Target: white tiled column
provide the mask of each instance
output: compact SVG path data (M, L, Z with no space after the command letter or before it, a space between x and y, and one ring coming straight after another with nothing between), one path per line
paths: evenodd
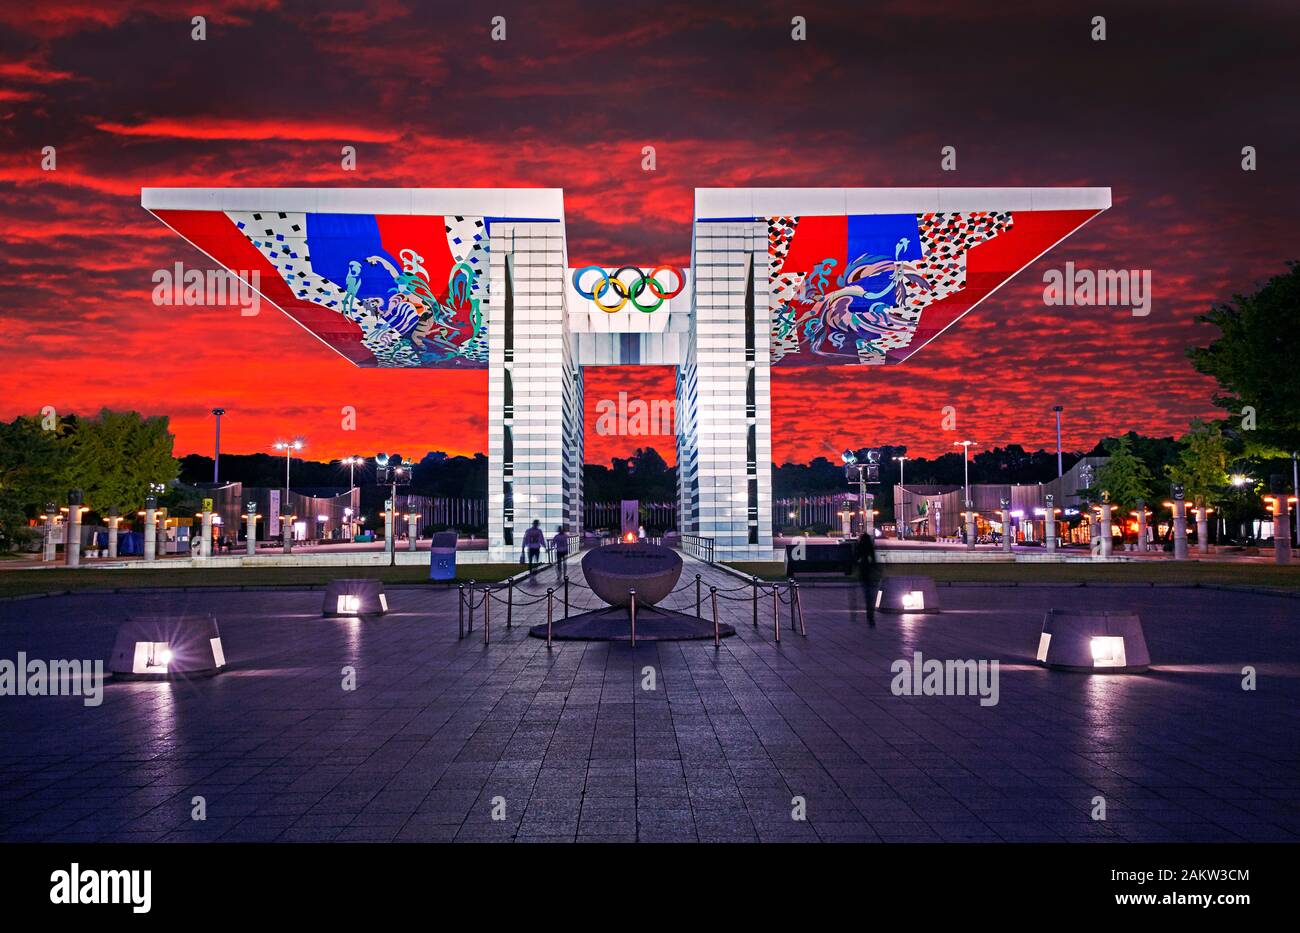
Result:
M564 301L565 250L562 225L558 223L496 223L492 227L490 246L489 371L489 547L495 559L517 560L524 532L537 518L548 540L561 524L577 529L581 513L581 389L571 346Z
M679 375L678 414L684 428L679 443L684 529L714 540L718 558L769 558L772 554L771 514L770 337L767 279L767 241L765 225L758 221L697 222L693 263L695 284L693 345Z

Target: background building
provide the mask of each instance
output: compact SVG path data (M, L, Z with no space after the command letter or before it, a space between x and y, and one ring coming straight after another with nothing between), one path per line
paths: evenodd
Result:
M1098 470L1106 461L1106 457L1083 457L1060 477L1042 484L971 484L970 489L978 535L1003 532L1002 499L1010 499L1014 540L1043 541L1046 511L1048 494L1053 497L1053 508L1058 510L1058 536L1068 540L1088 541L1092 514L1079 492L1093 487ZM909 535L956 536L962 535L964 486L908 484L894 486L894 513L900 521L907 521Z

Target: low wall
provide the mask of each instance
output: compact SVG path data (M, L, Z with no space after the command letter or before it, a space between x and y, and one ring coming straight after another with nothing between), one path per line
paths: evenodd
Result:
M360 552L270 554L217 556L194 560L162 559L150 562L139 560L100 562L90 565L97 569L182 569L186 568L231 569L243 567L379 566L389 566L390 555L381 551ZM398 550L396 554L395 564L402 566L430 566L430 554L429 550L416 551ZM501 562L493 559L486 550L457 551L456 558L458 566Z

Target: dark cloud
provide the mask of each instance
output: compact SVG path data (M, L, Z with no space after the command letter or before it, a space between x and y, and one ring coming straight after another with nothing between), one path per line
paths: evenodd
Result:
M938 413L953 404L963 433L991 442L1052 443L1051 404L1067 405L1067 444L1085 447L1110 430L1174 433L1209 408L1211 386L1186 365L1185 346L1209 336L1194 316L1300 257L1292 214L1298 198L1294 67L1297 14L1292 3L1129 3L1104 12L1092 4L996 3L748 3L719 14L706 4L500 3L496 7L258 0L207 1L208 41L190 41L190 15L169 2L50 2L0 7L0 268L6 329L0 364L27 375L0 401L0 417L52 404L64 411L111 404L174 414L182 451L208 446L207 407L225 404L227 444L260 450L292 423L322 457L385 445L470 452L485 448L484 374L355 371L271 308L250 319L228 309L158 308L149 301L153 269L205 260L138 207L142 185L556 186L565 188L570 258L576 264L687 262L694 187L721 185L1111 185L1116 205L902 366L883 369L780 368L774 377L775 457L799 460L852 443L906 443L927 454L949 446ZM1043 271L1071 260L1090 267L1152 269L1156 301L1145 319L1118 309L1047 308L1041 300ZM671 372L589 372L587 402L623 388L671 398ZM637 443L588 434L589 455L627 454ZM959 172L939 172L939 149L956 146ZM340 171L341 146L357 146L358 172ZM489 19L507 16L508 41L491 42ZM1239 170L1244 145L1258 148L1259 172ZM343 405L358 407L356 435L340 430ZM790 41L793 13L807 17L808 41ZM1091 18L1107 14L1107 42L1090 40ZM40 171L41 147L57 147L58 171ZM644 145L656 146L658 172L640 171Z

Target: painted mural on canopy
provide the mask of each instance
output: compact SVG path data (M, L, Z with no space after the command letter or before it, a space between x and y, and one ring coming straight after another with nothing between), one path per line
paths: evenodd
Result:
M349 360L361 366L428 368L487 368L488 356L489 237L493 224L511 220L481 216L154 209L158 217L232 273L247 280L255 270L260 278L259 290L264 297Z
M882 364L908 356L925 309L967 288L967 257L976 246L1010 231L1014 223L1011 211L974 211L945 213L767 217L772 362Z
M381 367L485 367L487 362L487 317L482 303L487 294L482 281L487 269L488 229L483 217L263 212L226 212L233 223L274 268L296 297L334 311L361 329L361 342Z

